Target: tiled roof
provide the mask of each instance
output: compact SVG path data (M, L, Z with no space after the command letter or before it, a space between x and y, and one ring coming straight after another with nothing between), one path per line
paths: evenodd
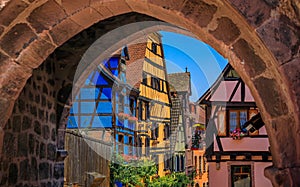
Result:
M184 72L186 73L176 73L168 74L168 80L171 93L172 92L176 91L177 92L186 92L191 93L190 82L190 73L188 72Z
M127 83L134 87L138 89L143 77L142 76L144 61L147 44L145 40L143 41L139 41L138 43L130 44L127 46L130 60L126 62L127 66L126 67L126 75Z

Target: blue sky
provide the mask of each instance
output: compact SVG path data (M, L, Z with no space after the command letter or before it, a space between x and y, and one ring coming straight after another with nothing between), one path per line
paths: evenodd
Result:
M213 48L197 39L183 35L170 32L161 31L160 34L162 34L162 41L163 45L166 64L168 73L185 72L186 66L191 74L192 96L190 97L191 101L197 101L209 87L211 85L215 82L216 79L227 64L228 60L224 58L217 52Z

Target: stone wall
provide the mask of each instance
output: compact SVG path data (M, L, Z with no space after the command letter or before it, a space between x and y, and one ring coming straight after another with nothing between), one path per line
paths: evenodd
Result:
M1 160L1 179L0 186L62 186L63 170L63 162L57 162L56 159L57 142L56 144L57 136L56 101L55 97L57 93L55 86L54 71L55 73L54 62L48 61L34 71L32 77L28 80L26 85L20 95L14 107L13 112L8 122L5 126L4 142Z

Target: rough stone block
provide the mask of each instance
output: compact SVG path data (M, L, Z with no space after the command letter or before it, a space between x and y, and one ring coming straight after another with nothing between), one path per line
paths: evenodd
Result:
M49 127L48 125L43 125L42 130L42 134L44 139L47 140L48 140L50 136L50 132Z
M28 116L24 116L23 118L22 127L22 131L26 130L32 127L31 126L32 121Z
M41 135L41 125L39 121L35 121L34 124L34 132L38 134L39 135Z
M9 170L8 184L11 185L15 185L17 183L18 179L18 168L17 164L13 163L11 165L10 163Z
M236 53L237 57L244 61L246 72L248 72L251 78L252 77L256 76L262 73L266 70L266 65L262 59L258 56L254 50L254 49L247 41L243 39L239 39L233 46L233 51Z
M37 161L35 157L32 157L31 160L30 175L30 180L33 181L37 181L38 177L38 170Z
M0 52L0 74L3 74L7 72L5 71L9 68L10 68L11 63L13 63L12 60L13 59L11 59L7 56L4 54Z
M17 105L20 113L24 112L25 108L26 108L25 103L22 99L19 98L18 101Z
M33 134L29 134L29 154L34 154L35 150L35 140L36 142L35 137Z
M18 146L17 144L18 150L18 156L23 156L27 157L28 153L28 137L27 133L22 133L18 135Z
M300 110L300 57L298 57L287 63L281 66L281 72L286 76L288 80L287 82L289 86L289 91L290 91L292 96L294 96L293 99L294 99L293 102L294 103L298 106L298 110ZM300 113L298 113L298 116L300 120Z
M219 40L222 40L225 44L229 45L231 43L240 35L240 31L238 27L227 17L217 18L218 24L217 28L213 31L210 31L214 36L216 38Z
M0 12L0 17L6 19L0 19L0 24L7 26L18 16L19 16L20 13L25 10L28 6L25 2L18 0L10 0L6 5Z
M300 177L299 179L300 168L298 167L281 168L277 168L273 166L268 166L270 167L265 168L264 175L271 180L272 184L274 187L285 186L300 186Z
M21 116L19 115L15 116L13 118L13 126L12 124L13 128L13 132L20 132L21 130L21 125L22 127L21 123L22 125L21 120Z
M50 178L49 177L49 170L50 172L49 168L50 166L48 162L42 162L44 163L40 163L39 166L39 179L41 180Z
M291 60L292 60L293 56L295 56L299 55L299 43L300 29L295 27L294 24L286 17L282 16L278 19L279 18L273 18L272 20L258 28L257 31L259 35L268 48L269 48L278 61L280 65Z
M56 137L57 133L56 135L56 129L54 127L51 132L51 139L52 141L56 141Z
M61 45L69 39L81 31L82 29L80 26L70 19L66 19L57 25L50 31L50 35L51 35L53 40L57 45Z
M64 164L62 163L58 163L54 165L54 173L53 175L55 179L59 179L64 177Z
M42 33L44 34L40 34L39 38L35 40L31 43L29 47L28 47L22 51L17 59L17 60L20 64L24 64L32 68L37 68L49 55L50 53L54 51L55 47L50 41L50 39L47 34Z
M112 14L115 15L124 14L132 11L132 10L126 2L125 0L116 0L102 1L102 2L95 0L91 0L91 7L95 7L96 11L97 9L97 7L100 6L107 7ZM98 13L102 14L101 12ZM103 16L105 16L104 14Z
M185 4L182 10L183 15L184 15L188 18L194 20L192 21L202 27L205 27L209 24L217 10L217 7L214 5L210 5L202 1L198 0L188 0Z
M4 30L4 27L0 26L0 37L3 32Z
M105 19L113 16L113 14L106 6L102 6L102 3L98 1L92 2L94 1L91 1L91 5L90 6L100 13L102 15L103 19Z
M20 162L20 178L21 180L25 180L26 181L30 179L30 168L29 161L30 160L26 159Z
M84 28L88 28L89 27L95 23L99 22L102 18L103 20L103 16L96 11L95 9L91 8L85 8L85 9L71 16L70 18L79 25Z
M61 4L63 8L67 13L67 14L71 15L69 14L75 14L73 13L78 12L85 8L89 6L89 0L62 0L61 3Z
M3 146L3 151L2 153L6 155L8 157L12 157L16 156L16 139L14 135L14 134L7 132L4 134L3 143L4 141Z
M274 79L269 79L264 77L260 77L254 80L254 84L257 89L261 99L262 99L264 105L266 110L271 116L272 117L276 117L287 114L287 112L288 112L286 103L282 98L282 94L278 88L280 87Z
M6 52L12 57L17 57L23 49L27 47L36 37L35 33L34 33L28 25L24 23L19 23L12 28L4 35L0 41L0 45L2 49Z
M268 5L265 1L261 0L253 0L249 1L245 0L229 0L234 7L239 11L252 26L257 27L260 25L270 17L270 13L272 8L272 6Z
M53 144L49 143L47 146L47 159L50 160L54 161L56 158L56 146Z
M148 2L157 6L163 7L164 9L173 10L181 10L183 7L185 0L148 0Z
M55 25L59 23L65 18L66 18L66 14L62 8L62 7L57 4L55 0L50 0L46 2L46 3L39 7L34 10L33 11L27 19L30 24L31 24L33 28L35 28L38 33L42 32L44 30L48 30Z
M40 159L47 157L46 156L46 145L44 143L40 143L40 147L39 152Z

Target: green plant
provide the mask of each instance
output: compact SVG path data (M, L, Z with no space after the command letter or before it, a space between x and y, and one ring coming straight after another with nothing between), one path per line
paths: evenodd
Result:
M137 159L125 160L122 156L118 154L114 154L112 161L110 164L111 182L111 186L114 186L114 183L118 181L125 185L129 187L140 186L145 186L146 182L150 181L150 177L157 173L157 170L154 162L150 160L146 159Z

